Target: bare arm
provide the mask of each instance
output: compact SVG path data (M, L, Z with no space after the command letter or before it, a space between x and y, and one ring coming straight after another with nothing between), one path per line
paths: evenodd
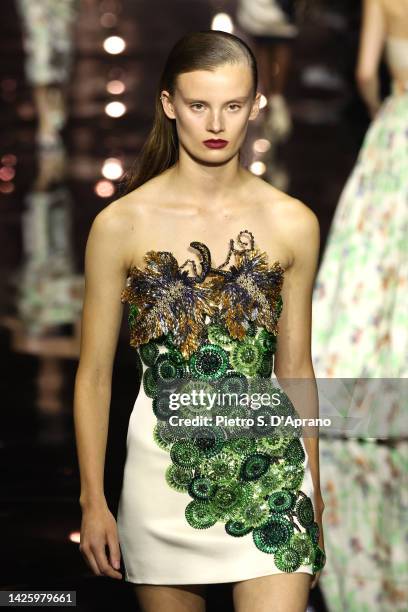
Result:
M104 497L103 488L103 476L111 391L111 382L113 363L123 311L123 305L120 300L120 293L126 282L126 270L122 254L123 234L121 237L121 225L112 208L107 208L97 215L93 222L87 241L85 256L85 292L82 316L82 324L80 358L75 381L74 408L74 419L81 480L81 489L80 500L81 504L99 503Z
M122 575L112 568L119 567L120 555L115 521L107 506L104 493L104 467L110 407L112 369L123 312L120 294L126 283L127 269L123 255L123 225L113 203L98 214L94 220L87 241L85 256L85 290L82 319L80 358L75 380L74 403L74 423L81 482L80 503L83 515L80 549L96 575L105 574L119 579ZM109 545L111 567L108 563L105 552L105 544Z
M301 419L316 419L319 415L318 393L311 354L312 306L312 294L317 268L320 240L319 222L313 211L299 201L295 200L288 204L288 214L285 220L285 231L287 243L292 246L292 264L286 271L282 291L283 307L278 326L278 336L274 367L276 377L281 387L290 399ZM314 492L315 519L320 526L319 546L324 550L322 515L324 508L320 485L318 425L303 427L302 435L308 457ZM319 571L311 583L312 589L317 583Z
M381 102L378 69L383 49L385 38L385 20L380 0L364 0L363 7L362 23L360 37L360 45L357 65L356 70L356 79L359 91L370 113L371 117L374 117L380 106Z

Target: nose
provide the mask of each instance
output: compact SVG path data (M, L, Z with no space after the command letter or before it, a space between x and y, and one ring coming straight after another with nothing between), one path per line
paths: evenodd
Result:
M218 133L224 130L222 114L221 111L211 111L208 117L207 130L212 131L210 132Z

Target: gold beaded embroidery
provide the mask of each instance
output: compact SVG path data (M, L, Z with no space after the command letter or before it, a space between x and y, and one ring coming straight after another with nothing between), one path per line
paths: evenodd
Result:
M218 267L211 267L211 255L207 246L200 242L191 242L190 246L199 250L201 273L197 272L195 261L186 260L181 267L171 252L149 250L144 257L146 265L143 270L136 266L131 267L126 286L121 295L122 304L126 302L136 311L130 330L130 345L136 347L164 334L172 333L174 343L185 358L189 358L200 344L207 325L206 317L212 318L217 315L219 322L224 325L234 339L243 339L250 323L254 322L276 335L279 315L278 306L285 271L277 260L269 267L267 254L254 247L253 233L243 229L239 234L238 241L243 248L235 248L232 238L226 260ZM188 263L192 264L194 275L189 275L183 268ZM233 253L235 258L234 264L226 270L221 269L228 264ZM246 236L250 236L249 244L242 239Z

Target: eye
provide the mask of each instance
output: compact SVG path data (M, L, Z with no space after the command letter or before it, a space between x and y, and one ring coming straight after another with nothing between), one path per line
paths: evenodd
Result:
M240 105L236 103L233 103L229 105L230 110L232 108L230 107L235 107L235 110L239 110L241 107ZM232 110L234 110L233 108Z
M190 105L190 108L195 108L196 111L197 110L202 110L200 109L203 108L203 104L201 103L194 103ZM201 108L196 108L194 107L198 107L196 106L201 107Z

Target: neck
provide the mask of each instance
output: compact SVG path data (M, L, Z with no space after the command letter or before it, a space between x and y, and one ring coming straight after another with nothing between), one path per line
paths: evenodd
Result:
M237 155L225 163L217 165L208 165L196 161L184 152L180 151L180 156L178 161L169 171L169 177L173 191L177 191L181 196L185 195L186 199L200 203L204 201L207 209L210 206L220 204L231 198L236 197L237 191L244 183L247 179L248 171L243 168L240 164Z

